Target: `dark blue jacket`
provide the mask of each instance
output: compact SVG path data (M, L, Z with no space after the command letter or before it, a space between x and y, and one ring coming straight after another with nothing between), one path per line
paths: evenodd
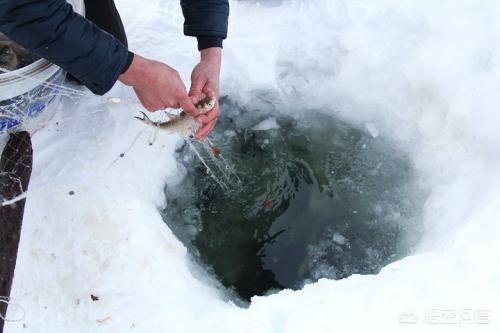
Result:
M127 48L113 36L102 30L88 20L74 12L69 4L64 0L0 0L0 31L16 42L40 56L61 67L77 78L95 94L104 94L111 88L130 62L129 54ZM185 35L198 37L199 49L214 45L222 45L222 39L226 39L229 9L228 0L181 0L181 6L185 18L184 29Z

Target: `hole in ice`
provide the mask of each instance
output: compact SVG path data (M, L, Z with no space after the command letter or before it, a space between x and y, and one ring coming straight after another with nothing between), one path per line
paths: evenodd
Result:
M166 186L167 205L163 213L164 219L179 239L185 243L195 260L234 294L248 301L253 295L264 295L286 288L299 289L305 284L322 278L341 279L354 274L373 274L389 263L407 255L419 240L421 227L419 218L423 197L418 190L410 159L380 135L374 136L364 128L360 129L332 117L313 110L306 110L299 116L284 115L277 110L286 110L286 105L262 102L253 103L253 108L244 108L227 99L221 99L222 116L211 137L242 180L242 187L232 192L223 190L207 175L204 168L187 148L178 152L179 161L186 167L186 175L178 184Z

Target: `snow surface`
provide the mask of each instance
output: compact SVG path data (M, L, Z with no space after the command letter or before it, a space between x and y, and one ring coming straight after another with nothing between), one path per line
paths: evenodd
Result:
M298 291L286 290L267 297L255 297L247 310L233 305L189 259L185 248L164 224L157 209L164 204L164 182L175 182L182 174L173 157L177 136L160 134L154 146L147 146L147 134L141 135L130 150L126 151L143 127L131 119L136 107L108 104L96 96L72 105L68 100L54 120L34 137L35 159L30 194L28 198L12 298L27 312L23 321L7 323L5 332L403 332L499 332L500 299L500 140L498 102L500 67L500 2L494 0L474 1L319 0L271 2L231 1L230 37L225 44L221 91L244 102L259 92L271 91L297 105L334 111L337 116L361 126L375 126L382 137L389 137L410 154L429 196L424 210L425 236L416 254L385 267L377 276L352 276L341 281L321 280ZM178 69L186 83L197 60L195 40L182 36L182 20L178 0L121 0L116 2L127 26L132 50L165 62ZM108 96L133 99L132 92L119 84ZM94 303L89 294L100 296Z

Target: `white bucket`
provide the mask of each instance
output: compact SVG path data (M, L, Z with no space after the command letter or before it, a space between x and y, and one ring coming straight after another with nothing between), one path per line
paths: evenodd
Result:
M26 130L32 132L47 119L53 115L57 108L60 97L59 91L55 85L61 85L64 79L64 73L62 69L44 59L39 59L33 63L17 70L6 73L0 73L0 152L2 151L8 137L10 131L15 131ZM75 12L84 15L85 11L84 0L66 0L72 5Z

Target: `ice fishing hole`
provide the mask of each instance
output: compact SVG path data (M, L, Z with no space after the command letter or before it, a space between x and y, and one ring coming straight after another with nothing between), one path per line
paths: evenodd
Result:
M409 157L380 135L375 135L319 111L305 110L295 117L280 111L290 106L261 99L247 103L253 107L241 106L226 98L221 101L222 115L211 137L244 183L238 191L224 191L206 174L206 170L188 148L178 150L178 160L186 174L178 183L166 185L167 206L162 213L166 222L179 239L186 245L195 261L240 300L248 301L253 295L266 295L285 288L298 289L321 278L340 279L356 274L375 274L384 266L409 254L419 240L421 232L420 214L423 200L416 183L413 167Z

